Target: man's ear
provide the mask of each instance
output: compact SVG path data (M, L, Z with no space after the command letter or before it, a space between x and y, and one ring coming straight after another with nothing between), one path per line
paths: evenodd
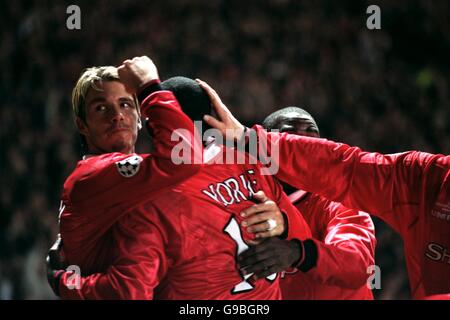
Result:
M139 130L143 129L141 128L143 127L141 118L138 116L138 126L137 124L138 130Z
M76 125L80 134L84 135L85 137L88 133L88 131L86 123L79 117L77 117L76 120Z

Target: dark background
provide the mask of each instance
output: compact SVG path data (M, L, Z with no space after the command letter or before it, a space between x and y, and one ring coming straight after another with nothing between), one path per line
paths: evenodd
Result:
M271 112L288 105L304 106L316 119L323 137L359 146L370 151L390 153L414 149L428 152L450 154L449 109L450 1L301 1L295 0L245 1L237 0L95 1L2 1L0 5L0 139L1 143L0 234L0 299L50 299L55 298L46 284L44 258L56 235L59 198L63 182L80 158L80 147L71 112L70 95L73 86L84 67L99 65L119 65L125 58L146 54L156 62L162 79L177 75L202 78L211 84L236 116L248 125L258 123ZM382 289L373 291L377 299L410 299L401 239L380 220L375 219L377 240L376 262L381 268ZM81 30L67 30L66 7L76 3L81 9ZM371 3L381 7L381 30L368 30L366 9ZM138 152L148 152L146 136L140 138Z

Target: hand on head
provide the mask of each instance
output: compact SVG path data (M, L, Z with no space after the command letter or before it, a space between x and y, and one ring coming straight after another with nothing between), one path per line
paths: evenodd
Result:
M118 68L118 73L121 81L125 86L128 92L134 94L138 92L142 87L151 82L157 80L159 81L159 77L157 68L154 63L149 57L145 56L141 56L139 57L135 57L132 59L128 59L124 61Z
M220 131L223 136L228 140L240 140L243 136L245 131L245 127L236 119L222 101L216 91L212 88L205 82L199 79L196 79L200 86L206 91L210 98L211 104L218 116L218 119L210 115L204 115L204 121L212 127Z

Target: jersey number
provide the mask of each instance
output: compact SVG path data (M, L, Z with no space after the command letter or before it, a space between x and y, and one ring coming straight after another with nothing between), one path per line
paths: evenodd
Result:
M239 225L235 218L231 218L229 222L226 226L224 230L237 244L237 255L238 255L245 251L250 247L244 242ZM232 293L239 293L249 291L255 288L251 283L247 282L248 278L249 278L254 274L251 273L244 276L240 275L244 280L238 284L233 288ZM265 279L272 281L276 279L277 273L272 274Z

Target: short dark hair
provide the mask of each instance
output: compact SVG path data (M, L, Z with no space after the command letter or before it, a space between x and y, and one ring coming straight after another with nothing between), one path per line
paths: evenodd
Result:
M312 117L310 113L303 109L295 106L289 106L284 108L283 108L274 112L265 118L262 125L265 129L269 130L276 129L276 127L277 121L279 117L290 113L297 113L302 116L303 115L307 116L307 117L311 118L316 125L316 127L318 127L316 123L314 118Z
M184 113L190 117L194 121L203 121L203 116L211 113L211 103L208 95L195 80L181 76L175 76L164 81L160 84L162 89L172 91L177 99Z

